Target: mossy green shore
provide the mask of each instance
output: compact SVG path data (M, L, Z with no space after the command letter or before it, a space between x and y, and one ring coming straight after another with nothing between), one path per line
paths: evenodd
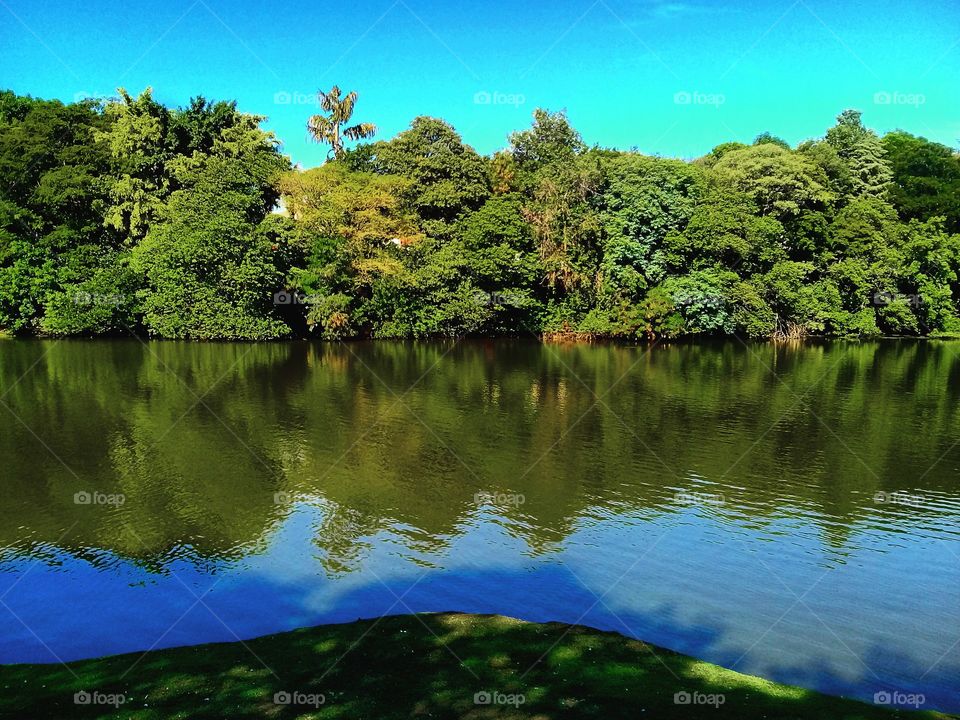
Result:
M617 635L579 626L528 623L502 617L447 613L399 616L303 629L242 642L196 646L117 656L60 665L0 665L0 718L347 718L354 720L401 718L685 718L789 719L948 718L940 713L897 711L765 681Z

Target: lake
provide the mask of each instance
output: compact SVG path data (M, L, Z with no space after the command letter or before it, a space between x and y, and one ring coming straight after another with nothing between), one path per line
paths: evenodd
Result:
M744 344L736 340L667 346L543 345L530 341L219 344L0 340L0 473L0 662L56 662L138 650L247 638L302 626L402 613L451 610L580 623L623 633L750 674L870 701L877 692L923 693L926 707L960 711L960 342L904 341Z

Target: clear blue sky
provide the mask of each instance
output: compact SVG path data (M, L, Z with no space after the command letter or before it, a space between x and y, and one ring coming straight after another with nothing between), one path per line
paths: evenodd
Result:
M110 95L119 84L134 93L151 84L159 101L179 106L198 93L214 99L237 99L242 110L265 115L291 157L309 167L322 161L326 150L309 142L304 127L316 89L337 83L361 94L355 119L377 123L380 137L392 137L419 114L437 115L451 122L480 153L503 147L509 131L527 126L534 107L565 108L588 143L691 158L726 140L748 141L766 129L793 143L822 134L842 108L863 109L865 123L881 132L899 127L957 147L960 137L960 3L955 0L876 1L846 0L559 0L528 2L500 0L364 0L336 3L235 0L172 0L150 3L134 0L0 0L0 86L22 93L71 100L79 93Z

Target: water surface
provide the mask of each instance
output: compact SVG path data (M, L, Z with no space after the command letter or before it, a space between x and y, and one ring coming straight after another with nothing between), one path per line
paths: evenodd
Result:
M883 690L925 694L926 706L960 711L960 344L938 342L813 343L785 346L729 342L662 347L546 346L524 341L318 344L195 344L128 341L0 341L0 619L0 662L55 662L130 651L250 637L306 625L409 612L456 610L589 624L640 638L747 673L869 700Z

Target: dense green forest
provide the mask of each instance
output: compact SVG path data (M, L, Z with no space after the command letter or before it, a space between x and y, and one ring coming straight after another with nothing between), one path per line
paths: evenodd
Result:
M453 127L438 118L419 117L392 139L365 143L376 131L371 123L350 124L357 98L336 88L319 96L321 113L304 121L314 138L331 146L329 162L308 170L293 167L274 137L259 127L264 118L239 112L235 103L193 99L188 107L173 109L156 102L149 89L135 98L121 89L118 99L67 104L0 92L0 333L61 336L135 333L163 338L412 337L507 334L637 339L705 334L769 337L960 334L960 158L951 148L899 130L880 137L863 125L859 111L845 110L823 137L794 147L766 132L749 145L731 141L690 162L586 145L562 112L535 111L531 128L510 134L507 148L485 158L465 143Z

